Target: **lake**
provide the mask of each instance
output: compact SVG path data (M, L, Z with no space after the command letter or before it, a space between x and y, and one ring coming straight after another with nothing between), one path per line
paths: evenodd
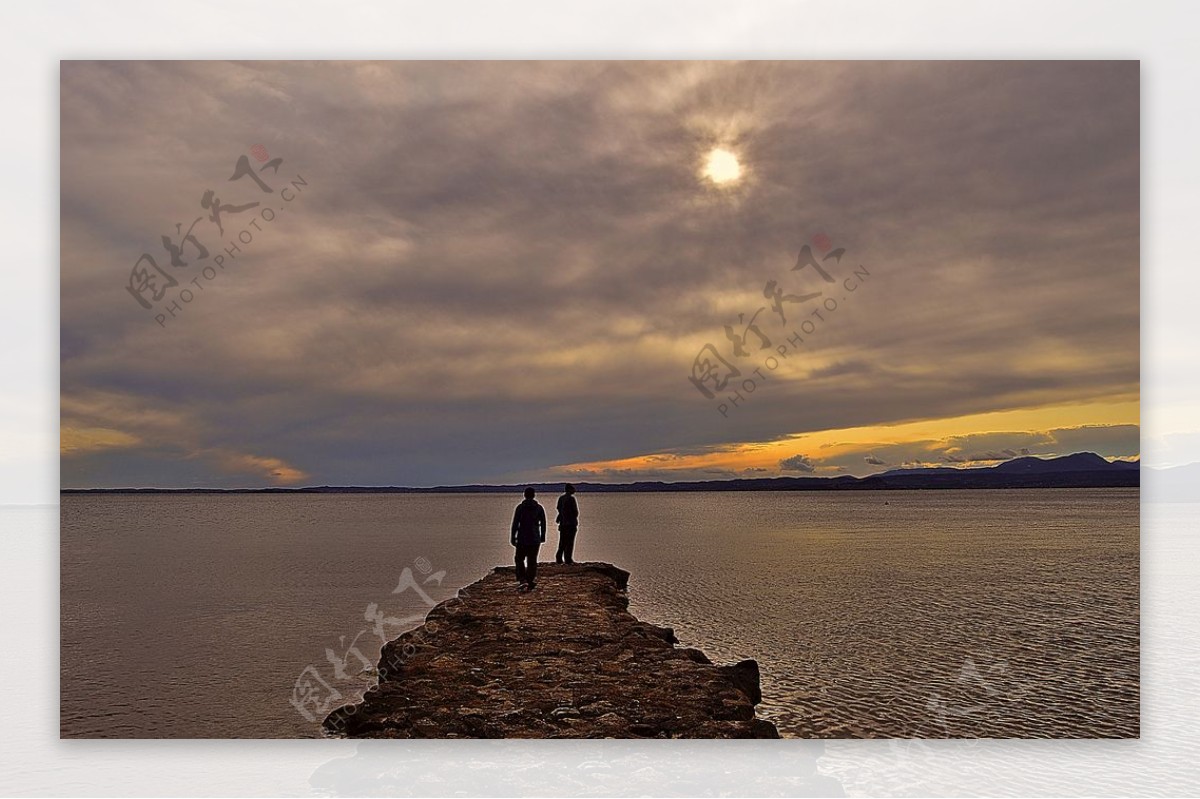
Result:
M630 571L630 610L644 620L674 628L683 645L701 648L717 663L754 657L761 664L764 701L758 711L789 737L1133 737L1139 733L1139 505L1137 489L1030 489L1014 490L626 493L579 495L581 519L575 559L608 561ZM61 499L61 733L66 737L314 737L321 730L291 704L293 685L309 666L348 701L367 683L360 656L374 663L382 640L415 625L429 606L512 559L507 527L520 496L503 494L147 495L64 495ZM551 530L541 560L552 560L557 531ZM551 513L556 496L538 496Z

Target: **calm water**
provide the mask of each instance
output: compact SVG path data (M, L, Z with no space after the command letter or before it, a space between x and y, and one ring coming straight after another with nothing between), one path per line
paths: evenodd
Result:
M898 736L1085 737L1138 735L1138 495L1136 489L1075 490L635 494L580 495L581 522L576 559L610 561L631 571L631 609L639 618L674 627L683 644L702 648L718 663L754 656L762 665L764 702L759 710L788 736ZM61 505L61 655L62 734L67 737L294 737L320 734L290 702L298 676L310 665L348 699L368 680L351 645L373 663L380 643L367 612L390 619L381 629L389 639L429 607L511 557L506 525L519 498L505 495L64 496ZM400 584L406 566L424 594ZM345 662L340 679L326 652Z

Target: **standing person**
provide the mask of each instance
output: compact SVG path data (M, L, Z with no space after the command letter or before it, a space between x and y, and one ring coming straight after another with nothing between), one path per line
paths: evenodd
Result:
M524 492L525 499L516 507L511 528L511 543L516 548L515 555L516 576L519 591L530 591L537 587L535 583L538 551L541 543L545 542L547 525L545 511L535 499L535 490L531 487L527 487Z
M556 556L556 563L562 563L573 564L573 549L578 526L578 506L575 497L575 487L571 484L566 484L563 495L557 501L557 522L559 529L559 544Z

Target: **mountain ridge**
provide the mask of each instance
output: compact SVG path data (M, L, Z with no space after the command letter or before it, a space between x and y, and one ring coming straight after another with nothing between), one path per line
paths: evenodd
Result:
M1140 461L1108 461L1094 453L1086 452L1045 459L1034 456L1024 456L989 467L934 467L892 470L862 477L843 475L831 477L795 476L689 481L635 481L627 483L574 483L581 493L716 491L842 490L1028 488L1138 487L1140 483ZM265 493L510 493L531 486L540 491L557 491L564 481L526 483L453 485L428 487L381 486L327 486L239 488L68 488L59 490L61 494Z

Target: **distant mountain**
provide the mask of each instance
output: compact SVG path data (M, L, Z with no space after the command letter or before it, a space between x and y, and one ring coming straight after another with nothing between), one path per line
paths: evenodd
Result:
M1140 461L1109 461L1094 453L1082 452L1069 455L1049 458L1041 458L1034 456L1022 456L987 467L913 467L889 470L877 476L890 477L902 475L933 475L942 474L961 475L967 472L990 471L1008 474L1045 474L1067 472L1106 471L1138 471Z
M990 467L968 468L937 467L894 470L861 478L846 475L834 477L787 477L675 482L647 481L619 484L575 483L580 493L723 491L948 489L1139 487L1140 462L1110 462L1091 452L1052 458L1022 457ZM63 489L62 493L475 493L519 493L528 484L544 494L556 493L564 483L532 483L509 485L470 485L421 488L388 486L327 486L294 488L222 489L205 488L175 489L136 488L114 489ZM1192 464L1196 471L1190 473L1192 486L1200 473L1200 464Z
M1042 487L1134 487L1139 485L1140 461L1108 461L1095 453L1083 452L1060 457L1046 458L1023 456L988 467L957 468L949 467L913 468L894 470L863 478L865 488L1019 488Z
M1029 456L1016 458L999 464L991 468L999 472L1018 474L1095 471L1134 470L1139 468L1139 462L1109 461L1094 453L1082 452L1054 458L1045 459Z
M878 475L882 477L900 475L923 474L958 473L963 471L963 468L949 467L905 467L886 471Z

